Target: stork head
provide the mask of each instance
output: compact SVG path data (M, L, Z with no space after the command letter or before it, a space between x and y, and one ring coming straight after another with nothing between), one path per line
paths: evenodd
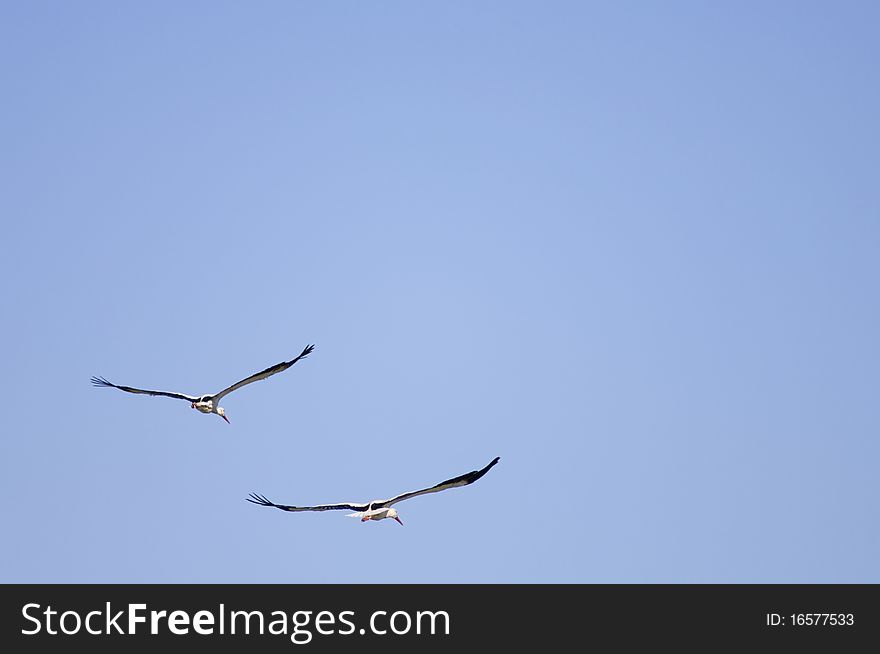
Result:
M386 515L387 518L391 518L395 520L402 526L403 524L399 517L397 510L393 508L390 508Z
M229 424L231 424L229 420L226 416L225 413L225 409L222 407L218 407L217 410L217 414L221 417Z

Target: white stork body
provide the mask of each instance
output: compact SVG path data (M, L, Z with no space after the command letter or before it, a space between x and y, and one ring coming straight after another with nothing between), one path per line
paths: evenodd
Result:
M417 496L472 484L486 474L501 459L497 456L485 467L439 483L432 487L399 495L389 499L379 500L374 500L368 503L344 503L308 506L279 505L270 501L264 496L252 493L247 501L263 506L277 508L284 511L296 512L307 511L350 510L355 512L347 516L361 518L361 522L382 520L388 518L396 520L399 524L403 524L396 509L392 508L394 504Z
M192 408L206 414L216 414L229 423L229 419L225 416L225 409L218 405L221 399L236 390L251 383L262 380L287 369L301 359L307 356L314 349L314 345L309 345L298 356L291 360L279 363L240 381L215 394L209 394L198 396L192 396L180 393L172 392L147 390L113 384L102 377L92 377L91 381L94 386L101 387L112 387L130 393L169 397L189 401Z
M221 414L219 405L215 407L213 399L209 396L203 396L196 401L191 403L191 407L205 414L216 413L225 419L225 411Z
M380 508L378 509L371 509L366 511L362 511L350 514L347 514L347 517L356 517L361 519L361 522L372 520L376 521L388 518L392 518L402 525L403 524L398 515L398 512L393 508Z

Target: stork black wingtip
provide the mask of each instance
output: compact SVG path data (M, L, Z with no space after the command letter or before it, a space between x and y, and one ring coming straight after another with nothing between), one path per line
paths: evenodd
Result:
M261 506L279 508L283 508L278 505L272 502L267 498L261 494L251 493L251 497L255 499L248 500Z
M250 493L250 497L244 499L248 501L259 505L266 506L268 501L263 497L259 495L254 493Z

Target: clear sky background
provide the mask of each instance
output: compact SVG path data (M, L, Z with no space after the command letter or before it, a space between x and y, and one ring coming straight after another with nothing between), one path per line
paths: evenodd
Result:
M346 2L4 2L0 11L0 184L3 342L0 582L880 582L878 391L880 282L880 10L875 2ZM502 461L475 485L399 504L404 528L391 521L362 524L339 513L289 514L248 504L249 491L289 504L368 500L413 490L483 466L498 455ZM316 351L288 371L225 398L231 425L176 401L92 388L88 378L195 394L211 392L300 352L310 342Z

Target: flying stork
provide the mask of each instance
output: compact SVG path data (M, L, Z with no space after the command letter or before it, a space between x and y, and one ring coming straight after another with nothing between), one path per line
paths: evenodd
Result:
M391 518L403 525L397 510L390 507L397 503L417 496L472 484L483 476L499 461L501 457L496 457L490 463L480 470L475 470L460 476L442 482L432 487L399 495L390 499L374 500L368 503L344 503L301 507L275 504L262 495L251 493L247 501L263 506L277 508L281 510L294 512L303 511L353 510L347 517L360 517L362 522Z
M191 402L191 407L203 413L213 413L218 415L228 423L230 422L225 413L225 409L219 406L220 400L225 396L242 387L254 382L265 379L275 374L286 370L313 351L315 345L308 345L298 356L289 361L281 362L242 380L215 394L207 394L199 396L192 396L180 393L139 389L131 387L113 384L102 377L91 377L91 383L97 387L112 387L130 393L169 397Z

